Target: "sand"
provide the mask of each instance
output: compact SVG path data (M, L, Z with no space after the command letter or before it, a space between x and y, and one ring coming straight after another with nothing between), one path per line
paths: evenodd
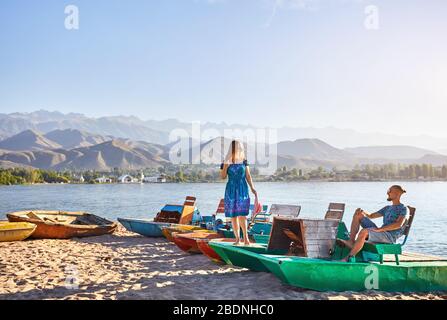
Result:
M322 293L283 285L270 273L258 273L235 267L215 264L202 255L190 255L183 252L174 245L163 239L152 239L135 235L120 228L115 234L98 237L68 240L32 240L9 243L0 243L0 299L167 299L305 299L351 299L355 300L376 299L447 299L447 293L393 293L371 292L365 293L345 292L341 293L331 292Z

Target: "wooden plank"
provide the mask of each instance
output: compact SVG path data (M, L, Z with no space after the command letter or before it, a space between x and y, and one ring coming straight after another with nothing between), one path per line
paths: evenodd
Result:
M269 211L270 215L275 215L286 216L297 217L299 214L301 210L301 206L297 205L292 205L276 204L272 204Z
M338 221L342 220L343 216L343 212L337 211L328 211L325 216L324 219L329 219L340 220Z
M336 210L345 212L345 204L343 203L330 203L328 209L328 211Z
M332 220L314 219L302 219L305 227L313 227L324 226L331 227L329 226L335 227L337 228L339 223L340 222Z

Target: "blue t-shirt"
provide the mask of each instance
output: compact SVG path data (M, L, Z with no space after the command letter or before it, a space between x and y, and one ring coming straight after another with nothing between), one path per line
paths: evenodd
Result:
M383 226L386 226L396 222L399 217L402 216L406 216L407 212L407 208L404 204L401 204L397 205L393 205L387 206L379 210L378 213L382 214L383 218ZM397 238L401 235L403 228L402 228L395 230L391 231L387 231Z

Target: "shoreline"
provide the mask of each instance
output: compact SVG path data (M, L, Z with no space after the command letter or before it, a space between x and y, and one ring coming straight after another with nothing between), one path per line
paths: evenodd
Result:
M223 184L227 182L223 181L215 181L203 182L191 181L189 182L176 182L154 183L95 183L91 184L87 183L37 183L29 184L31 183L17 184L8 185L6 184L0 184L0 187L25 186L63 186L67 185L86 186L93 186L116 185L175 185L198 184ZM379 182L419 182L423 183L436 182L447 182L447 180L437 179L430 180L406 179L375 180L338 180L322 179L320 180L315 179L311 180L282 181L255 180L252 182L259 183L313 183L317 182L324 183L339 183L354 182L365 183L372 182L370 183Z
M23 299L67 299L71 300L94 299L150 299L230 300L234 299L251 300L269 299L306 300L363 300L367 299L380 300L400 300L404 299L419 300L440 300L447 299L447 292L417 293L355 292L319 292L290 287L282 284L270 273L253 272L232 266L215 264L202 255L192 255L184 253L174 245L161 238L155 239L142 237L129 232L120 226L113 235L67 240L32 240L9 243L0 243L0 300Z

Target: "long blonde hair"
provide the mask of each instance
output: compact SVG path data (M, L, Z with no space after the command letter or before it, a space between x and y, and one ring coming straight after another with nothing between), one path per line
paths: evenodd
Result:
M231 161L231 163L235 163L236 159L239 160L245 160L245 155L244 148L241 142L237 140L233 140L228 151L226 158L227 161Z

